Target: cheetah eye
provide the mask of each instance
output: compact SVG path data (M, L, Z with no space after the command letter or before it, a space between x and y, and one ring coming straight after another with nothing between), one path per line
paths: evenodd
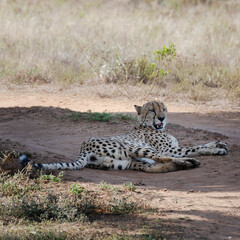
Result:
M155 113L155 110L154 109L150 109L149 111Z
M167 110L166 106L165 108L164 106L163 111L166 112Z

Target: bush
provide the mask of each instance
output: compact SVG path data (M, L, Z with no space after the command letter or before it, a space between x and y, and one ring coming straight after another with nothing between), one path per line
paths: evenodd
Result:
M35 198L30 196L26 196L21 198L13 199L10 205L2 205L0 208L5 208L5 215L12 216L19 218L23 218L28 220L40 222L46 220L50 220L55 221L55 220L72 222L84 219L85 215L87 215L94 211L96 206L92 199L88 198L86 194L80 198L72 197L69 198L65 195L63 199L55 195L49 193L46 197L37 197Z
M153 62L144 55L138 57L131 60L123 60L117 55L115 65L107 67L106 68L106 64L102 70L102 75L107 83L122 83L139 84L143 83L144 84L151 84L161 79L161 77L166 76L169 72L168 67L170 63L176 55L176 49L174 44L170 42L168 46L164 46L161 50L157 50L153 52L154 57Z

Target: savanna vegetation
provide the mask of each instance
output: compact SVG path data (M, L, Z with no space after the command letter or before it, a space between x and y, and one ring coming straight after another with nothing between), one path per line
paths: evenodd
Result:
M161 93L193 101L206 101L216 99L232 101L238 103L240 99L240 1L229 0L117 0L0 0L0 77L1 89L8 88L10 91L27 87L26 93L31 87L37 90L40 85L50 89L64 90L73 87L94 89L99 85L102 89L100 97L113 97L111 90L115 86L119 91L114 93L130 98L142 96L142 100L162 96ZM164 199L163 192L168 191L164 188L158 192L146 189L139 183L126 182L120 185L113 185L101 180L98 184L81 181L77 182L65 181L63 172L51 174L41 173L38 177L32 178L24 171L8 174L3 171L0 175L0 239L8 240L13 239L137 239L207 239L209 231L214 234L215 227L209 228L207 233L197 232L200 222L191 225L193 209L192 201L186 205L190 212L184 212L176 219L167 218L169 213L160 207ZM124 120L136 121L132 115L123 113L93 112L83 112L68 111L68 119L75 124L81 125L83 121L116 123ZM18 152L5 153L0 151L0 165L7 159L20 157ZM166 196L170 202L179 208L181 196ZM149 205L155 193L158 202ZM209 226L210 220L198 220ZM226 217L220 214L212 220ZM208 215L209 210L203 202L203 206ZM4 120L11 121L15 116ZM33 159L29 153L23 153ZM229 220L232 224L237 219ZM92 95L89 89L86 94ZM232 159L237 159L238 153ZM191 188L188 193L194 193ZM237 234L231 232L231 237ZM185 138L190 137L188 132ZM222 206L218 201L217 206Z
M239 34L240 30L240 1L227 1L173 0L109 1L96 0L84 1L63 0L41 1L35 0L21 1L0 1L0 81L6 86L13 84L49 84L60 85L65 88L73 84L79 85L84 84L94 85L103 84L116 84L122 87L122 93L129 97L128 89L132 86L144 87L149 86L145 96L151 94L152 89L165 89L169 92L177 94L181 93L194 100L210 100L214 98L226 98L235 100L240 98L240 64L239 60L240 52Z

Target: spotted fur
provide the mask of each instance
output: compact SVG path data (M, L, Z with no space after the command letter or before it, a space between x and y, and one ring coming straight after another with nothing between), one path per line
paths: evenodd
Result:
M85 167L110 170L124 170L126 169L139 170L147 172L166 172L197 167L201 163L192 157L204 155L223 155L227 154L227 146L225 143L218 141L192 147L179 147L176 138L168 134L163 130L167 122L167 108L161 101L154 101L146 103L142 106L135 106L138 116L139 126L132 130L130 133L123 135L111 137L106 137L92 138L82 143L80 152L75 162L65 163L35 164L35 168L39 169L49 169L53 170L57 169L61 170L72 169L81 169Z

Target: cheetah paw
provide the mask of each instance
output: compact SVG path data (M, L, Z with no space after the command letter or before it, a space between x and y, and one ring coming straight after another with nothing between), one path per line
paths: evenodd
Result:
M215 142L211 142L205 145L207 147L211 149L212 149L212 151L213 155L226 155L228 151L228 147L226 143L219 141L213 141Z
M227 152L228 149L227 144L223 142L219 141L215 141L211 142L207 144L203 145L210 148L218 148L225 149Z
M201 164L200 163L198 160L190 158L186 159L178 159L174 160L175 166L176 164L177 169L181 170L185 169L189 169L197 167Z
M215 149L213 154L216 155L226 155L227 154L227 150L225 149L217 148Z

